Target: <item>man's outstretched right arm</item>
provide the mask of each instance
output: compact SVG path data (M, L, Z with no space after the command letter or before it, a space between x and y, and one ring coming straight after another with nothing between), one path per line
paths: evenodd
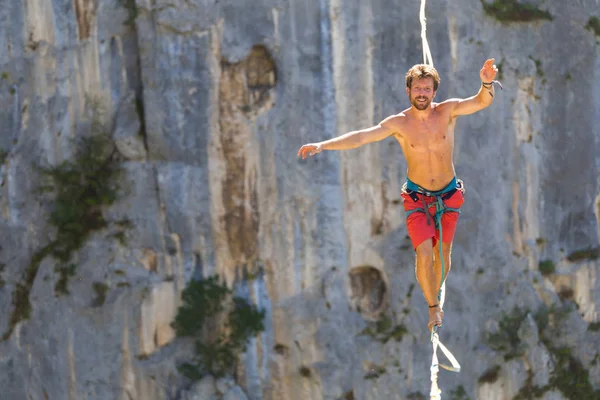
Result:
M298 155L305 159L307 155L310 156L317 154L323 150L347 150L357 148L365 144L382 140L398 132L397 125L397 116L393 116L387 118L379 124L375 126L366 129L354 131L345 134L322 142L306 144L302 146L298 152Z

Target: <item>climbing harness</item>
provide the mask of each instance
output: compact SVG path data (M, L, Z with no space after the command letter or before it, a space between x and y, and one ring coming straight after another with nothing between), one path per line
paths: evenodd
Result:
M428 209L435 205L436 211L434 218L435 224L435 228L439 230L440 242L443 237L442 221L442 215L446 212L454 212L461 213L460 209L446 207L444 200L452 196L457 190L461 189L463 185L462 181L454 178L445 188L439 191L429 191L417 185L409 180L405 185L404 190L413 200L418 201L417 193L422 195L422 201L423 207L414 209L406 212L406 219L414 212L422 212L426 214L428 226L431 224L431 215ZM441 300L442 287L445 281L445 271L442 247L440 244L439 249L440 249L439 256L441 261L442 271L442 276L440 284L440 290L438 294L438 300ZM425 196L435 198L435 201L427 205L425 201ZM442 307L440 303L440 308Z

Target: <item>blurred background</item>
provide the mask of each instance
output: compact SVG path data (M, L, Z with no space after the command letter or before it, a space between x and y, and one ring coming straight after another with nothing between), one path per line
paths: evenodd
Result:
M296 156L299 146L368 127L409 107L403 76L409 68L423 60L418 0L2 0L0 10L0 336L0 398L9 400L102 399L153 400L307 400L429 399L431 352L426 304L414 275L415 258L407 234L400 190L406 178L406 163L394 138L347 151L326 151L303 161ZM447 280L444 324L439 337L461 362L461 372L439 371L443 400L600 399L599 241L600 199L600 8L595 0L428 0L426 6L427 38L441 81L436 100L474 95L480 88L479 70L487 58L495 58L502 84L491 107L457 121L454 159L457 173L467 190L452 253L452 270Z

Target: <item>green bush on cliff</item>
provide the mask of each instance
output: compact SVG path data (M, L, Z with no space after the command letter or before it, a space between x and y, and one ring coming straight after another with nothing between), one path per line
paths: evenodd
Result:
M524 354L524 345L521 341L518 335L518 330L527 315L528 311L516 307L510 313L504 314L502 318L499 322L499 327L498 331L490 334L486 337L487 344L493 349L497 351L503 352L505 361L519 357Z
M393 339L399 343L403 337L408 332L407 328L402 324L393 325L392 320L386 316L382 316L373 323L370 324L357 335L362 336L368 336L384 344L386 344L389 340Z
M50 244L50 255L58 261L55 271L61 275L54 290L59 294L68 294L68 278L75 274L75 264L69 263L74 253L82 247L92 233L109 226L102 213L103 208L112 204L117 200L119 193L118 176L121 170L119 165L115 160L115 147L108 134L97 125L90 136L81 137L75 144L77 151L73 159L64 161L56 166L39 167L44 183L38 187L39 193L53 193L52 210L48 219L49 224L55 228L55 238Z
M198 380L207 375L221 377L229 373L233 372L238 355L244 352L249 340L264 330L264 312L240 297L234 296L231 290L214 275L201 280L192 280L182 293L182 304L179 308L172 326L179 337L190 337L195 339L195 345L196 353L191 361L183 364L179 368L180 372L192 380Z
M577 250L571 253L567 256L567 260L571 262L576 262L586 260L594 260L600 258L600 247L595 248L591 247Z
M585 27L588 30L592 31L596 36L600 36L600 20L597 16L593 16L591 17L590 17Z
M0 166L5 163L7 158L8 158L9 153L8 151L4 149L0 149Z
M486 13L491 16L502 22L528 22L538 20L553 20L552 15L548 12L540 9L533 5L519 2L518 0L495 0L489 4L486 0L480 0Z
M543 260L538 263L538 267L540 272L543 276L547 276L552 275L555 271L556 268L554 262L551 260Z

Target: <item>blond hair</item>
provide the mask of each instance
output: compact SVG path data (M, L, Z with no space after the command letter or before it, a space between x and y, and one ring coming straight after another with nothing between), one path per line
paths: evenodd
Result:
M434 91L436 91L438 87L440 82L440 78L438 73L436 69L432 66L425 64L417 64L408 70L406 77L406 87L411 88L412 83L413 79L428 78L433 78Z

